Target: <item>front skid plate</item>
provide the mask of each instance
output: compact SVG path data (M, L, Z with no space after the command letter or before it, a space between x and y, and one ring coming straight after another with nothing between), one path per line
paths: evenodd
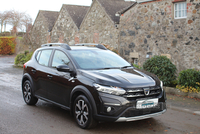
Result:
M149 114L140 116L132 117L121 117L116 120L116 122L122 122L135 121L149 118L161 115L166 112L166 109L162 111L157 113Z

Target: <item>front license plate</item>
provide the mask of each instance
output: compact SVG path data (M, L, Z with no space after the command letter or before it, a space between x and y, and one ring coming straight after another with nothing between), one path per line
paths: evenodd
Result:
M154 99L143 100L137 101L136 108L137 109L143 109L150 108L154 107L158 105L158 98Z

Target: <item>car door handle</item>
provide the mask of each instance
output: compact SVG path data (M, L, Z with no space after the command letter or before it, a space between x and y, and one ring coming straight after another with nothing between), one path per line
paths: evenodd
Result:
M47 75L47 76L50 80L53 76L51 75Z
M33 69L30 71L34 74L37 72L35 71L37 70Z

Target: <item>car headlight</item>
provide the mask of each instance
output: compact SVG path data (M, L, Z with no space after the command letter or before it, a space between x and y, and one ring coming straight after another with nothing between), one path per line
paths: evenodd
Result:
M117 95L122 95L126 93L126 92L123 88L115 87L109 86L111 87L105 86L103 86L98 84L94 84L94 86L98 91L110 94Z
M160 81L160 86L163 91L163 83L164 82Z

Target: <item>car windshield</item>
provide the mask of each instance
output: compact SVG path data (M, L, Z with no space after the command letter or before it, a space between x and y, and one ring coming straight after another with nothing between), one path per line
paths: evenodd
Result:
M132 66L129 63L119 56L113 52L112 52L108 50L73 50L75 51L70 51L71 56L72 56L78 65L81 69L105 69L120 68Z

